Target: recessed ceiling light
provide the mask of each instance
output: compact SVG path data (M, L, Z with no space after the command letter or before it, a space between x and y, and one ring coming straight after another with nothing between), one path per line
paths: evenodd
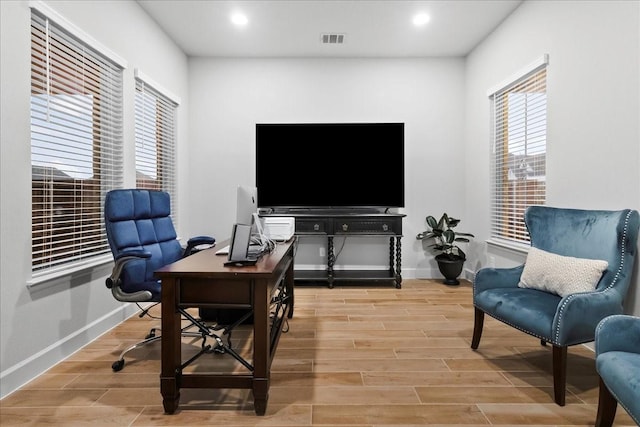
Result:
M242 13L238 12L231 14L231 22L237 26L243 26L247 25L248 21L248 20L247 16Z
M413 16L413 24L416 26L423 26L427 24L430 20L430 16L426 13L419 13Z

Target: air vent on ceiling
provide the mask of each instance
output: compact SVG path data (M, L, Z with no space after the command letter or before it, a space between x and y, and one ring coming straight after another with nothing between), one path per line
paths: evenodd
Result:
M324 44L343 44L345 39L345 34L337 33L325 33L321 34L321 42Z

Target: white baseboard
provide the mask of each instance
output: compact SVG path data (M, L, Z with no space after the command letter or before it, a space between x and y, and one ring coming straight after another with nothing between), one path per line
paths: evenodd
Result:
M468 268L464 268L463 272L462 277L470 281L471 282L473 282L475 278L476 271L472 270Z
M58 363L69 357L77 351L125 320L139 312L138 308L133 304L123 304L123 305L93 322L52 344L30 357L0 373L0 399L4 398L40 375Z

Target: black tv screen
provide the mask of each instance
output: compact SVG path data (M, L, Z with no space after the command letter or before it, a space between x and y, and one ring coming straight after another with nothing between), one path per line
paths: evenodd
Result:
M256 124L256 172L257 204L259 208L381 208L404 207L404 123L328 123L272 124Z

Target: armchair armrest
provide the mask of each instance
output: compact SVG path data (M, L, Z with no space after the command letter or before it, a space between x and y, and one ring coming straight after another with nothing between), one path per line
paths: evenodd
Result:
M579 293L568 295L560 301L552 326L553 335L553 341L561 345L570 345L590 341L594 339L596 327L601 320L608 316L622 313L622 302L619 295L615 291L609 290Z
M207 245L212 245L216 242L215 238L208 236L198 236L188 239L187 246L184 251L183 256L184 257L191 255L194 250L194 248L200 245L209 244Z
M520 265L512 268L481 268L476 274L473 285L474 295L487 289L500 288L510 288L517 287L524 267L524 265Z
M628 315L613 315L607 317L600 321L596 329L595 336L595 344L596 355L610 351L620 351L632 353L640 353L640 317Z
M120 286L120 277L125 264L133 260L151 258L152 254L149 252L141 250L136 250L132 251L126 251L119 254L115 257L115 263L110 276L106 280L106 284L107 288L111 289L113 295L118 301L131 302L144 302L149 300L153 297L150 291L140 291L132 293L127 293L122 290Z

